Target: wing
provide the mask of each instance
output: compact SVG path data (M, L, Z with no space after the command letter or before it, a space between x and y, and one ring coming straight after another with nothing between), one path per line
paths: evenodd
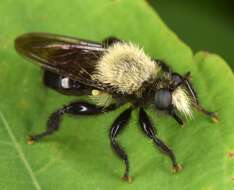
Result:
M74 80L76 80L86 85L93 86L97 86L96 81L91 80L91 75L95 68L97 61L103 53L105 51L105 47L100 43L89 41L68 37L57 35L42 33L30 33L22 35L15 40L15 47L18 52L22 55L31 59L35 61L39 64L44 68L55 73L66 76ZM105 87L100 86L101 89Z

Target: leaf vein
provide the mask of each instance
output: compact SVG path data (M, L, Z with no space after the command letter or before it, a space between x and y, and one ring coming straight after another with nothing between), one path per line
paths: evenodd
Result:
M23 163L32 181L32 183L35 187L36 190L41 190L41 187L36 178L31 167L31 166L26 158L24 153L20 145L17 141L15 136L8 123L2 112L0 110L0 117L9 136L19 156L19 157Z

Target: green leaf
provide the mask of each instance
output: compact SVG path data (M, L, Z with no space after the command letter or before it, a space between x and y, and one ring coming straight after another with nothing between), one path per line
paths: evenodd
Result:
M190 48L178 39L174 33L170 31L145 1L122 0L84 1L73 0L69 1L49 1L39 0L28 3L27 1L5 1L1 2L0 11L1 25L0 48L0 79L0 93L1 97L0 116L0 189L12 190L41 189L94 189L99 190L120 189L181 189L228 190L234 188L234 161L233 157L234 145L233 134L234 112L234 79L233 74L225 62L218 56L204 52L200 52L194 55ZM171 165L169 159L156 150L152 143L147 140L138 128L137 111L132 114L132 118L126 130L121 134L119 139L129 156L131 170L130 173L133 178L133 184L128 184L119 179L123 172L123 164L113 153L110 148L108 138L108 129L119 113L127 107L126 105L113 112L93 117L80 117L76 118L65 116L59 132L30 146L26 144L27 135L37 133L45 129L46 121L51 112L72 100L84 100L86 97L69 97L61 95L49 89L44 88L41 81L41 69L16 54L13 44L15 38L22 33L34 31L48 32L69 35L87 39L100 40L108 36L113 36L134 42L143 47L147 53L153 57L163 59L177 72L184 73L189 70L192 74L194 87L197 91L202 105L211 110L217 110L220 116L220 123L214 124L201 114L196 113L194 119L186 122L187 128L180 128L170 117L157 115L153 110L147 110L150 115L159 135L175 152L178 161L183 167L183 171L173 176L170 170Z

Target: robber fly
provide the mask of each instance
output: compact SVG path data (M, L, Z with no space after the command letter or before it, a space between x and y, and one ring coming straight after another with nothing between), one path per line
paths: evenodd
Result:
M160 60L150 58L143 50L133 43L123 41L113 37L108 38L100 43L68 37L58 35L41 33L29 33L18 37L15 41L15 48L23 56L30 58L41 66L44 72L43 79L45 86L64 94L79 95L86 95L90 98L90 102L84 102L78 101L70 103L60 108L51 114L48 120L46 130L39 134L30 136L28 143L39 140L44 137L53 133L59 129L59 125L61 118L64 114L79 115L93 115L111 111L126 103L131 105L118 116L110 127L109 136L111 146L118 157L124 161L125 167L125 171L122 178L127 181L132 180L129 176L129 161L126 153L116 140L119 133L126 125L133 109L139 108L139 125L145 135L152 140L157 147L171 159L173 172L177 172L182 168L177 162L174 154L170 148L158 137L148 116L144 109L146 106L151 105L157 110L165 113L172 117L181 125L184 125L180 115L191 118L193 114L193 109L199 111L210 117L215 121L219 121L216 113L207 111L199 104L197 96L191 84L189 72L184 75L181 75L173 71L167 64Z

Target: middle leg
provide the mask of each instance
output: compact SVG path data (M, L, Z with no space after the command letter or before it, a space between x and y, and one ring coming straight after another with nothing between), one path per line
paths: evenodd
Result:
M158 138L154 129L146 113L143 109L144 108L140 108L139 117L140 126L142 130L149 138L153 140L154 144L165 154L171 159L172 165L172 171L175 173L181 170L181 166L177 163L176 158L174 154L170 148L168 147L167 146L163 141Z
M122 128L126 125L130 118L132 108L128 108L128 109L121 113L118 117L114 122L111 127L109 133L109 135L111 146L119 158L120 158L124 161L125 165L125 171L123 176L122 179L127 181L130 182L131 182L131 178L129 176L129 164L128 157L124 150L122 148L118 143L116 140L116 138Z

